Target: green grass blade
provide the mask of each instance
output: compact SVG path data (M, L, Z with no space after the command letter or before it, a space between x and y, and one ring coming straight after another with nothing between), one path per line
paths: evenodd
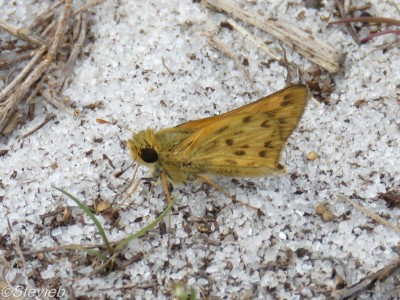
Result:
M96 217L91 211L88 206L85 205L85 204L69 193L59 188L55 187L54 188L62 193L68 197L76 203L92 220L96 226L98 230L109 253L112 254L113 250L103 229L100 223Z
M134 234L124 239L116 245L115 250L116 251L120 250L126 246L129 242L145 234L157 225L167 214L172 208L172 205L173 207L175 201L173 200L163 212L153 221Z

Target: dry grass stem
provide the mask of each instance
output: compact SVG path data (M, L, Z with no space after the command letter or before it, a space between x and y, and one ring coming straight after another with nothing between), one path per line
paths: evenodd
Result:
M26 117L32 120L34 116L35 105L39 96L43 98L53 105L74 114L73 110L66 107L62 100L61 93L85 42L88 25L88 17L86 10L103 1L92 1L73 12L73 0L58 1L34 19L31 25L23 30L0 20L0 27L18 38L31 44L27 46L19 44L15 39L7 43L7 49L15 56L2 62L3 67L8 67L10 76L15 72L19 72L15 77L11 77L9 85L5 77L5 87L0 93L0 133L5 134L9 132L9 128L15 128L16 115ZM32 46L36 47L32 58ZM24 63L27 59L31 59L28 63Z
M93 0L82 6L77 10L72 13L75 15L75 16L82 13L83 12L87 11L92 8L98 5L99 5L105 1L103 0Z
M17 27L5 22L5 21L0 20L0 28L4 29L4 30L20 39L21 39L36 46L42 46L45 44L43 40L39 37L36 36L25 29L17 28Z
M261 49L271 57L277 61L284 63L284 62L281 57L275 50L269 49L263 41L256 36L252 34L243 27L241 26L231 19L227 19L227 22L235 29L245 37L255 44L255 45Z
M40 124L33 129L29 131L23 135L22 135L20 139L23 139L29 136L40 129L40 128L44 127L47 123L56 118L56 115L52 113L50 114L49 114L45 117L44 121L40 122L42 123Z
M286 44L292 47L296 51L312 62L332 73L337 73L340 68L340 63L341 57L331 46L315 38L311 35L293 26L275 21L267 20L263 17L249 9L244 10L238 5L236 1L230 0L205 0L206 4L211 7L215 7L228 13L239 19L260 29L272 35Z
M385 219L381 217L377 214L362 206L358 204L346 197L342 195L337 195L338 198L350 204L357 209L368 216L381 224L386 226L392 229L397 233L400 234L400 228L393 224L389 222Z
M345 4L342 4L342 2L338 0L335 0L335 3L337 7L342 18L344 19L349 11L349 5L350 7L349 1L345 1ZM360 45L361 43L351 24L347 24L349 23L345 24L347 30L350 35L357 44Z
M38 16L37 16L29 27L28 25L28 29L31 30L32 30L40 25L40 24L47 23L51 22L55 15L56 11L56 9L60 7L62 5L63 1L61 0L59 0Z
M246 79L251 84L251 80L249 75L246 69L244 68L239 59L231 50L229 46L224 43L213 33L208 33L210 34L206 34L210 37L210 40L211 44L229 58L232 59L236 66L244 75Z
M70 74L74 66L79 53L81 53L86 36L87 26L88 20L86 12L85 12L78 16L77 18L81 19L80 33L79 34L78 39L74 45L73 46L72 51L69 57L67 62L64 66L60 76L57 83L57 92L61 91L64 85L65 81Z
M59 22L56 30L54 42L51 45L49 49L48 58L46 58L50 61L52 61L56 55L60 46L63 37L66 31L67 25L67 21L72 9L72 0L66 0L62 15Z
M47 50L47 46L43 46L38 50L37 50L35 54L30 61L19 74L19 75L12 80L0 93L0 103L4 102L5 97L7 97L14 89L26 76L37 63L46 51Z
M399 258L385 267L367 276L352 286L339 291L332 294L333 299L355 299L359 295L364 292L371 289L375 284L383 281L400 269L400 260ZM393 299L390 297L386 297L384 296L380 299Z

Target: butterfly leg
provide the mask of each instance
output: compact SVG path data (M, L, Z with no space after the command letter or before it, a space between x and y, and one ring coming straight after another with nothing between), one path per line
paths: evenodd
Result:
M171 204L172 202L172 201L168 187L168 184L166 176L164 172L162 171L160 172L162 184L163 185L167 200L168 204ZM171 211L169 212L168 221L168 249L171 249L171 242L170 244L171 238L170 239L171 233Z
M164 172L161 171L160 173L161 177L162 184L164 188L168 204L171 204L172 202L172 201L168 187L168 184L167 179Z
M236 197L231 195L220 186L212 181L207 177L203 175L199 175L199 178L205 183L213 187L229 198L235 203L260 211L260 209L250 205L242 202L237 199Z

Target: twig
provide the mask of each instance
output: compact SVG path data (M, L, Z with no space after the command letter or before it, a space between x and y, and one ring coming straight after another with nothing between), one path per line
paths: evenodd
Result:
M31 30L38 26L42 23L49 19L54 17L55 11L56 9L62 5L63 1L59 0L50 7L43 12L37 17L35 19L32 23L28 28L30 30Z
M45 43L41 38L36 36L25 29L18 28L4 21L0 20L0 27L9 33L23 40L36 46L41 46L45 45Z
M213 33L209 33L211 43L217 48L226 56L233 60L237 68L242 72L246 79L247 81L251 83L251 80L249 75L247 71L243 66L237 56L233 53L228 45L227 45Z
M56 118L56 115L54 113L50 113L45 117L44 121L35 128L29 131L20 137L20 139L23 139L31 135L35 132L37 131L46 125L47 123Z
M27 269L25 257L23 253L19 244L19 238L15 236L14 232L13 232L11 224L9 219L7 217L8 228L8 232L12 241L14 245L14 248L18 254L21 260L22 267L24 275L25 283L27 286L28 287L32 287L29 282L27 273Z
M72 6L72 0L65 0L65 4L64 8L63 13L60 19L56 30L54 42L52 44L47 55L47 59L51 61L53 60L57 53L61 43L63 37L66 31L68 18L71 12Z
M352 298L354 299L363 292L372 288L376 282L384 281L387 278L400 269L400 260L399 258L385 267L367 276L355 284L350 287L340 291L332 293L332 297L335 299L348 299Z
M387 226L387 227L391 228L396 232L399 234L400 234L400 228L393 224L389 222L385 219L381 217L375 213L360 205L354 202L348 198L342 195L337 195L338 198L350 204L357 209L367 215L371 218L380 223Z
M286 50L283 45L281 41L279 39L279 44L282 49L283 54L284 58L284 65L286 69L287 73L286 79L285 86L288 87L291 85L292 85L292 81L290 71L289 63L287 57Z
M8 119L11 115L19 101L23 100L22 99L29 90L34 83L38 80L51 64L56 56L58 50L65 32L67 23L67 20L70 13L71 12L72 0L66 0L64 10L57 27L54 40L49 49L47 54L43 60L29 75L16 91L7 99L6 103L0 116L0 133L4 129L7 123Z
M366 42L370 40L375 37L377 37L383 35L389 34L391 33L400 35L400 30L384 30L379 32L378 32L370 35L362 39L361 40L362 43Z
M340 55L329 45L315 38L309 34L293 26L282 23L276 21L266 20L250 9L243 10L234 0L205 0L205 3L210 6L223 10L231 14L235 17L256 27L272 35L292 47L307 59L311 61L332 73L338 73L340 66Z
M359 45L361 44L359 38L356 34L353 28L350 24L346 24L345 26L348 32L355 42ZM346 11L348 11L347 7L345 10L340 0L335 0L335 3L337 7L342 18L345 19L346 17Z
M166 66L164 57L161 57L162 62L163 66L164 66L171 76L174 76L174 74L171 70L170 72L170 69Z
M63 102L59 101L59 99L58 97L54 95L54 91L50 89L47 89L42 91L42 96L50 103L59 109L65 111L70 114L73 115L74 115L74 111L66 106Z
M77 10L73 12L73 16L74 14L75 16L85 11L89 10L89 9L102 3L105 0L94 0L82 6Z
M47 46L42 46L35 54L32 58L31 60L14 80L5 87L0 93L0 103L3 102L3 99L8 96L11 92L25 77L31 70L38 61L43 55L47 49Z
M67 62L64 66L59 79L58 78L57 87L57 91L60 92L63 87L64 84L67 77L69 76L79 54L81 53L83 46L84 41L86 37L87 26L88 20L87 15L88 14L85 13L81 14L81 27L79 36L77 41L74 43L72 51L69 57Z
M354 22L371 23L378 23L390 25L400 26L400 20L392 19L393 18L374 17L356 17L352 18L347 18L332 22L328 23L331 24L335 24L350 23Z
M5 127L8 119L11 115L19 101L23 98L30 88L40 77L44 73L51 61L47 59L44 59L32 72L12 95L8 98L0 116L0 132Z
M263 41L256 36L252 34L243 27L241 26L231 19L227 19L226 21L235 29L240 33L246 38L247 38L271 57L277 61L281 62L282 64L284 63L281 57L273 50L269 49Z

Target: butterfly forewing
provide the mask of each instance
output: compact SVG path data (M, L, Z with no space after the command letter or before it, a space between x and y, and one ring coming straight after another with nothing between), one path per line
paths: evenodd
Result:
M265 174L267 169L269 174L276 169L280 169L279 160L280 153L284 145L281 139L280 133L277 122L267 115L256 113L245 113L236 115L228 116L213 123L199 130L200 134L194 134L186 138L182 143L189 146L185 149L180 149L181 155L187 158L190 163L200 167L202 169L206 169L208 173L223 175L254 176Z
M287 139L295 128L304 110L307 99L307 95L308 91L306 86L302 85L295 85L279 91L271 95L262 98L256 101L233 110L216 116L188 122L177 126L176 128L180 128L182 129L187 128L191 129L198 128L204 128L206 126L226 117L246 113L260 113L269 115L269 116L274 119L279 121L277 122L286 123L281 126L282 130L281 134L283 139Z

